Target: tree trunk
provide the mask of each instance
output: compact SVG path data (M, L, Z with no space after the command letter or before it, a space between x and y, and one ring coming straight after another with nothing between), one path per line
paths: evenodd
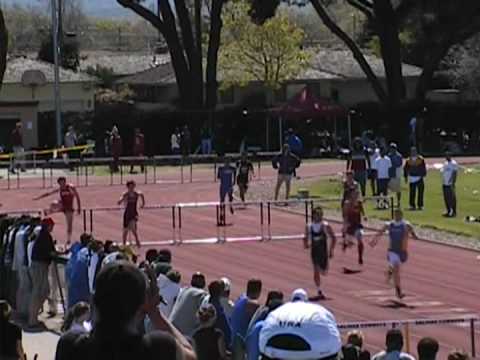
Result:
M217 91L218 87L217 80L217 74L218 52L220 48L222 23L221 16L224 0L216 0L212 2L210 31L209 36L209 42L207 54L206 81L206 108L210 110L215 109L217 102Z
M373 2L375 15L375 28L380 40L381 53L384 65L386 77L389 100L389 106L396 107L406 98L406 89L402 71L401 45L399 37L399 29L396 15L390 0L376 0Z
M194 9L195 23L195 38L196 42L195 45L197 52L199 56L196 70L199 75L201 85L199 89L199 93L198 95L201 100L202 98L202 104L204 100L204 89L203 66L203 61L202 38L202 0L195 0L194 6L195 10Z
M4 72L5 74L7 62L8 42L8 30L7 30L2 10L0 8L0 89L3 82Z
M388 104L388 96L379 80L366 60L360 49L352 39L332 20L322 4L321 4L319 0L311 0L312 5L326 27L341 40L342 40L352 53L357 62L364 72L380 102L384 104Z

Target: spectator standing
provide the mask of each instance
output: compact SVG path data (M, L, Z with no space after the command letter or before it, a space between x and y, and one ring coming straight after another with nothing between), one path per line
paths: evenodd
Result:
M299 359L336 359L341 349L341 336L334 316L325 308L317 304L298 301L284 304L269 314L265 321L259 337L259 347L264 359L298 360ZM287 324L295 324L295 326L284 326Z
M172 263L172 255L170 250L168 249L163 249L159 250L157 258L153 265L155 272L157 275L162 274L166 275L172 268L171 261Z
M23 348L22 341L22 332L21 328L10 321L12 310L8 302L4 300L0 300L0 359L22 360L26 359Z
M283 303L284 296L282 292L275 290L268 292L266 301L264 306L260 306L252 317L252 318L248 327L248 332L250 332L253 327L257 322L265 320L265 319L270 311L271 304L275 302L279 302Z
M130 263L123 261L115 261L102 268L98 276L96 291L93 299L98 319L91 334L85 335L72 334L68 333L63 335L58 343L55 360L106 359L115 359L119 360L152 358L161 354L162 360L174 360L179 358L187 360L194 360L196 357L190 344L158 310L159 297L154 276L150 270L147 276ZM156 330L144 336L135 329L138 316L146 313L152 321Z
M230 320L226 316L221 303L221 298L224 290L224 286L223 281L217 280L210 283L208 287L209 291L209 296L205 298L203 304L210 304L214 306L216 315L215 327L221 331L227 344L231 344L231 331Z
M447 360L469 360L470 358L468 354L465 351L461 350L454 350L449 353Z
M403 335L400 329L390 329L386 335L386 350L378 353L373 356L371 360L415 360L415 358L411 355L402 351L404 343Z
M215 307L211 304L207 304L201 306L197 314L198 320L200 325L193 335L194 346L198 360L220 360L227 359L226 346L224 335L215 325L217 316Z
M66 133L65 132L64 140L64 144L65 148L72 148L76 146L77 144L77 135L73 127L74 126L69 126ZM69 163L68 159L70 155L70 154L67 150L63 155L66 165L69 165ZM74 168L73 164L70 166L70 170L74 170Z
M123 147L122 140L119 133L117 126L113 126L110 137L110 151L113 158L112 168L112 172L118 172L119 170L119 158L122 152Z
M204 289L205 285L205 278L203 274L199 273L195 273L192 277L191 286L181 290L178 296L169 318L175 327L184 335L190 338L193 334L198 325L198 320L196 315L204 299L208 295Z
M182 132L180 140L180 144L181 152L183 156L189 156L191 153L192 142L191 139L191 134L187 124L185 125Z
M404 173L405 181L409 183L409 200L410 210L423 210L424 204L424 178L427 174L426 164L424 158L416 152L418 148L412 147L410 153L410 157L406 161L404 167Z
M201 133L201 144L202 154L205 155L210 155L212 151L212 138L210 130L208 126L204 125L202 128Z
M396 143L391 143L389 147L389 151L388 156L390 158L392 165L389 171L390 178L388 186L392 192L396 193L397 201L397 207L401 207L401 182L403 163L403 159L402 155L398 152Z
M350 155L347 161L347 171L351 170L353 173L354 180L358 182L360 185L362 196L366 195L367 170L370 166L369 162L370 160L367 152L360 138L356 138L353 143L353 147L351 151Z
M247 289L246 293L241 295L234 305L231 321L232 335L232 347L234 347L235 342L239 339L244 340L247 334L248 327L251 319L259 307L258 299L260 298L262 288L262 284L261 280L255 279L250 279L247 284Z
M181 138L180 132L178 128L175 128L175 130L172 134L170 140L171 151L172 155L179 155L180 153L180 136Z
M160 303L159 307L161 312L165 317L169 316L177 299L180 289L181 274L177 271L171 270L165 275L160 273L157 278L157 284L159 291L160 296L163 298L164 302Z
M286 192L285 199L289 200L291 181L292 177L296 168L300 167L300 160L297 156L292 153L288 144L284 144L283 147L282 153L275 157L272 161L272 165L274 169L278 169L278 173L277 182L275 189L275 200L278 200L279 192L281 186L284 182L286 185Z
M300 159L301 159L303 154L304 148L303 143L299 136L295 134L292 128L288 129L288 130L286 142L289 146L292 153ZM294 169L293 176L297 177L296 170L296 169Z
M374 167L375 161L380 155L380 150L372 140L371 144L368 149L369 159L369 164L370 166L368 170L368 178L370 181L372 196L376 196L377 193L376 186L377 171Z
M418 359L419 360L436 360L436 357L439 350L439 345L438 341L434 339L429 337L425 337L420 340L417 345Z
M409 133L410 146L412 147L416 147L417 145L417 129L416 131L417 125L417 117L415 113L410 120L409 125L410 135Z
M139 128L135 128L134 132L133 147L133 155L136 157L143 157L145 154L145 140L144 135ZM142 174L144 171L144 161L140 160L141 164L140 166ZM134 175L134 165L132 164L130 169L130 173Z
M17 121L15 129L11 132L11 139L13 154L13 158L11 162L10 171L15 174L15 169L20 166L22 172L26 171L24 160L24 149L23 142L22 123Z
M32 282L32 293L29 312L28 326L33 329L42 328L41 324L38 320L38 314L49 294L49 282L48 277L49 271L49 267L55 254L55 248L51 233L54 227L54 221L50 218L46 218L42 220L42 226L40 231L33 244L31 255L31 262L29 270L29 275Z
M377 196L380 196L381 198L377 200L377 208L382 209L388 208L388 201L386 198L388 195L388 187L390 179L390 170L392 166L391 159L386 155L386 151L383 149L381 149L379 157L375 161L374 167L377 171Z
M456 187L456 183L458 171L458 165L456 161L452 159L451 154L447 152L445 156L446 156L446 160L443 165L441 171L442 175L443 193L444 200L446 209L446 213L442 215L445 217L455 217L457 213Z

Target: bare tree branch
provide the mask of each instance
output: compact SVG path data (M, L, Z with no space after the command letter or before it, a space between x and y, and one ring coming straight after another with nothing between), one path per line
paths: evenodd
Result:
M5 74L6 68L7 59L8 45L8 30L7 30L3 14L2 9L0 9L0 89L3 82L4 72Z
M323 4L318 0L311 0L312 5L327 28L345 43L345 45L349 48L357 62L366 75L374 90L377 96L382 103L388 103L388 96L382 85L365 58L360 49L354 41L335 23L327 12Z
M365 4L365 1L359 0L347 0L347 1L350 5L363 13L370 21L374 21L374 14L370 4L368 5Z
M122 6L130 9L150 23L164 35L165 30L165 26L162 20L154 13L150 10L139 4L131 0L116 0Z
M175 0L175 6L177 13L177 18L178 18L182 35L182 39L185 51L187 55L190 64L190 68L192 68L195 56L195 51L196 47L194 43L192 25L190 18L190 15L185 3L185 0Z

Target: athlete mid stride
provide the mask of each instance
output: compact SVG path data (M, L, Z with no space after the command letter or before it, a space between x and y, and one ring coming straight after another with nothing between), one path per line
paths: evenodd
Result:
M45 193L33 199L34 200L38 200L47 197L56 193L59 193L60 199L51 203L49 208L44 210L44 215L47 216L54 213L63 212L65 216L67 228L67 238L66 245L70 245L73 229L73 224L74 210L73 203L75 198L77 205L77 211L79 215L81 212L81 202L80 197L76 189L72 184L68 184L65 177L59 177L57 181L59 188L53 190Z
M393 277L394 284L397 297L401 299L405 296L402 291L401 284L400 269L402 264L406 263L408 256L408 239L411 235L414 239L418 239L418 238L410 223L404 220L402 210L398 209L394 211L394 221L388 222L378 233L370 243L372 247L377 245L379 239L384 233L388 231L389 239L389 245L387 253L388 266L387 275L387 280L389 283L392 277Z
M320 275L326 275L328 271L329 259L333 258L336 241L335 235L331 227L327 222L323 220L323 211L321 207L316 207L312 213L312 220L311 224L307 225L304 238L304 245L305 249L311 248L311 258L313 266L314 277L314 281L317 288L318 295L311 300L324 300L325 296L321 289L321 282ZM328 238L330 238L331 244L328 243Z
M136 244L139 248L141 245L139 239L137 230L138 214L137 206L139 197L141 200L141 208L145 207L145 200L144 195L140 192L135 190L136 186L135 181L131 180L126 183L127 191L123 193L121 197L118 202L118 205L125 205L125 209L123 217L123 232L122 236L123 244L126 245L128 234L131 232L136 242Z

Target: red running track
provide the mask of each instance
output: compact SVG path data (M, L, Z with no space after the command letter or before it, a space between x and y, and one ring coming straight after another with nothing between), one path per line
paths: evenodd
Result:
M355 266L355 251L351 250L344 255L338 247L328 276L323 279L323 288L329 299L322 304L332 310L339 321L367 321L480 315L480 290L479 275L480 263L475 252L419 241L410 242L410 258L403 270L404 289L407 295L404 301L407 307L395 307L393 290L384 281L386 247L383 241L374 250L367 246L365 264L362 272L354 275L344 275L341 268ZM180 270L186 283L194 271L202 271L211 279L227 275L233 282L233 296L238 296L242 292L247 280L252 277L260 277L264 283L265 293L271 289L280 289L287 295L298 286L313 294L314 290L309 255L299 240L275 242L257 242L205 245L185 245L172 247L175 267ZM147 196L148 203L162 203L208 201L217 200L217 189L215 184L205 182L183 185L169 184L138 186ZM441 342L441 358L445 358L446 353L453 348L470 348L469 328L461 326L445 325L415 327L411 329L412 353L419 339L424 336L433 336ZM184 213L183 239L217 236L214 209L192 209ZM139 225L142 238L149 241L156 241L173 237L170 217L160 211L142 211ZM261 231L258 215L258 209L251 207L246 210L239 210L231 219L234 225L228 227L224 230L228 236L246 236L259 235ZM95 186L80 189L84 206L112 206L123 191L122 186L104 187ZM272 233L279 235L302 233L304 224L303 217L286 213L275 208L272 212ZM14 209L47 206L48 200L32 203L31 198L38 194L38 189L27 189L19 191L2 191L3 208ZM121 212L113 213L100 213L95 218L94 233L105 239L120 239ZM365 330L367 346L373 353L383 346L386 329ZM65 230L62 215L56 215L57 225L55 232L57 239L62 239ZM480 329L477 323L476 340L480 343ZM76 235L81 232L78 217Z

